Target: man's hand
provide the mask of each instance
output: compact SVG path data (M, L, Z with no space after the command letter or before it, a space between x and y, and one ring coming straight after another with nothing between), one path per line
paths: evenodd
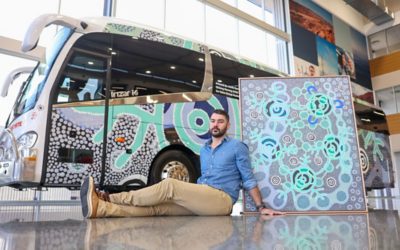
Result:
M280 211L276 211L271 209L265 208L261 208L263 209L259 209L261 210L259 211L261 215L267 215L271 216L278 215L285 215L286 213Z

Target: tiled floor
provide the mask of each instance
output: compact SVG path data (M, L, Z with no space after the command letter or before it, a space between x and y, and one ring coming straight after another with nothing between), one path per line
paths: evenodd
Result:
M266 218L255 216L239 216L207 217L190 216L186 217L121 218L110 218L86 220L82 218L79 206L55 207L28 208L18 207L1 208L0 217L0 249L130 249L367 249L400 249L400 227L399 210L371 209L368 214L329 215L292 215L281 217Z

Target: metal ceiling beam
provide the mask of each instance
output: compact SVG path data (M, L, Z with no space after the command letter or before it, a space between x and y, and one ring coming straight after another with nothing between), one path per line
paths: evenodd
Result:
M356 10L366 17L371 21L377 25L380 25L387 22L395 20L394 19L394 13L389 9L385 3L385 0L342 0L351 6Z

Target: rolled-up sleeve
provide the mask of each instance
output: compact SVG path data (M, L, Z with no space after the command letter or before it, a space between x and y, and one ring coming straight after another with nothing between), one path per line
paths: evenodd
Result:
M250 163L249 155L249 151L247 145L242 142L238 142L235 148L236 163L242 179L243 188L247 190L251 190L257 186L257 182L253 174L253 172Z

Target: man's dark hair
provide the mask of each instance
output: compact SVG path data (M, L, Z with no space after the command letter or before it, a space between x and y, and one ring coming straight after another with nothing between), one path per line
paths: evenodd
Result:
M216 113L215 114L223 115L227 120L228 122L229 120L229 116L227 112L221 109L215 109L212 113L212 114Z

